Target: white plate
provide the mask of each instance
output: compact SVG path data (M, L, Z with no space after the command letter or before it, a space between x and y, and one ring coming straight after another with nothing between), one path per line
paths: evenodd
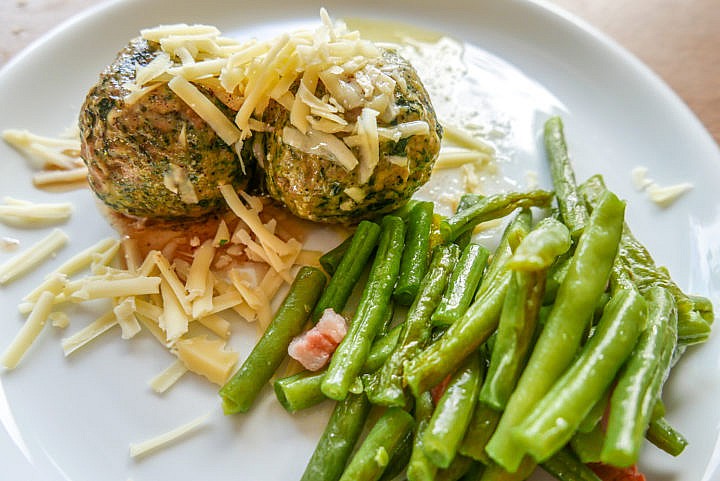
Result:
M487 68L465 104L476 101L486 117L506 133L498 145L506 172L520 174L528 167L545 173L539 154L538 132L548 114L561 113L580 179L598 171L605 175L608 185L628 200L628 221L659 262L668 266L679 284L691 292L709 296L718 304L720 224L718 220L720 157L716 144L680 100L641 63L583 23L545 4L502 0L448 0L441 4L428 0L389 1L325 2L333 16L387 18L446 33L478 46L476 64ZM188 376L163 397L152 394L145 383L172 360L148 338L123 343L110 334L69 359L64 359L58 341L64 334L48 328L17 370L0 374L0 477L4 480L235 480L270 481L298 479L324 425L328 406L293 416L282 412L268 389L249 416L222 417L214 388ZM270 0L263 2L177 0L139 1L114 2L70 21L16 58L0 72L0 128L26 128L41 134L55 135L73 123L86 91L117 50L142 27L178 22L215 24L228 34L265 36L291 26L316 24L319 5L309 1ZM715 334L707 344L691 350L676 368L665 394L670 419L691 441L685 453L675 460L648 445L643 455L642 470L654 481L708 481L719 478L720 344ZM0 303L5 313L0 324L0 348L10 342L21 323L14 305L50 268L111 231L95 209L88 191L58 195L33 190L25 161L5 144L0 144L0 194L44 200L70 199L77 204L77 213L64 228L71 236L70 245L49 265L0 291ZM692 181L696 187L669 210L660 209L631 187L630 170L645 164L658 184ZM129 459L127 442L143 440L208 412L212 414L206 427L168 449L138 460ZM26 246L43 236L47 230L22 231L0 226L0 235L19 237ZM71 330L90 318L79 308ZM548 176L542 172L540 182L547 186ZM11 254L0 252L0 263Z

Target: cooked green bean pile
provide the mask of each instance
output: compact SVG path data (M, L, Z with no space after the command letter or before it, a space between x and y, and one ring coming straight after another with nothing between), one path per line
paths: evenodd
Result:
M661 394L670 370L689 346L707 340L714 317L710 300L684 293L633 235L624 219L625 205L596 175L578 186L569 158L561 120L555 116L545 123L544 139L554 191L513 192L484 197L472 194L463 197L455 215L445 219L433 213L432 203L415 201L377 223L364 221L350 238L321 258L321 264L329 276L327 287L319 269L303 268L269 329L238 372L220 391L226 412L246 411L277 368L292 337L330 308L351 318L348 331L325 370L299 373L273 382L279 402L292 413L329 399L336 403L331 418L301 479L310 481L407 479L411 481L454 480L525 480L539 467L563 481L598 481L593 462L622 469L635 466L645 438L674 457L688 444L665 418ZM505 217L510 218L494 253L471 239L477 224ZM360 302L344 312L353 289ZM532 208L542 215L543 219L533 223Z

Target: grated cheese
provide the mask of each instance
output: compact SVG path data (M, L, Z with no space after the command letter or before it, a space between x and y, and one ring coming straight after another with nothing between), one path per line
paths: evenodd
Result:
M213 314L197 318L198 322L205 327L223 339L228 339L230 336L230 324L227 320L220 316L216 314Z
M165 392L177 382L188 370L182 362L177 358L173 363L152 379L149 384L153 391L160 394Z
M166 37L175 36L201 35L214 36L219 36L220 32L216 27L205 25L189 25L182 23L178 24L164 25L159 25L155 27L141 30L140 32L142 37L147 40L157 42Z
M211 244L215 247L219 247L224 245L230 241L230 235L229 230L225 221L221 220L219 224L214 238Z
M42 187L60 184L71 184L83 182L86 182L88 173L87 168L83 166L66 170L57 170L38 172L33 175L33 184L37 187Z
M370 108L363 108L357 124L360 153L360 161L359 180L360 184L365 184L369 180L379 161L379 140L377 128L377 117L380 113Z
M662 207L668 207L677 200L685 193L693 189L693 184L685 182L669 186L662 187L656 184L653 184L646 188L649 197L653 202Z
M8 129L2 132L2 136L4 140L27 156L35 168L42 168L49 166L65 170L75 169L83 164L79 159L80 145L80 138L68 139L54 138L36 135L26 130Z
M372 63L381 55L380 49L341 22L333 22L325 9L320 9L321 24L313 30L299 30L281 35L268 41L251 40L243 43L221 37L218 28L201 25L166 25L140 31L144 39L159 43L166 55L156 57L149 65L138 70L135 83L131 86L129 95L139 95L155 82L170 77L168 85L231 146L241 147L241 140L248 137L252 131L267 131L268 127L260 120L271 98L288 111L291 130L287 132L286 142L305 152L311 152L339 163L350 171L361 163L359 174L362 183L367 182L379 161L378 137L398 139L428 133L430 127L423 121L409 122L385 128L380 135L377 125L377 117L390 124L398 112L394 103L394 91L398 82L394 72L376 66ZM193 84L191 80L207 86L225 103L236 111L233 125ZM334 135L341 132L353 133L359 149L359 158ZM350 111L361 108L365 113L356 120ZM317 91L320 80L325 87L322 96ZM297 83L299 88L294 96L290 89Z
M123 299L112 309L117 321L121 328L121 335L122 339L130 339L140 332L141 328L134 314L136 309L135 297L128 297Z
M631 179L636 190L640 191L645 190L649 199L659 206L665 208L669 206L694 187L693 184L686 182L668 186L660 186L653 180L647 177L648 171L647 167L637 166L631 172Z
M197 204L199 200L185 168L171 163L170 166L170 170L163 174L163 185L171 192L179 195L181 201L187 204Z
M493 147L483 141L465 130L459 127L443 123L444 139L463 147L485 153L491 156L495 155Z
M14 369L19 363L42 330L52 309L54 295L50 292L43 292L39 298L28 318L12 342L4 352L0 361L6 369Z
M353 170L358 163L358 161L352 152L344 142L335 136L324 132L309 130L304 134L299 130L291 126L287 126L283 128L283 142L305 153L322 156L340 164L349 171Z
M61 343L65 357L68 356L77 350L83 347L96 338L117 324L117 320L113 312L109 311L94 321L84 328L69 337L62 339Z
M215 280L211 270L208 269L205 275L206 278L203 292L193 300L192 307L192 315L193 319L198 319L213 311L213 297Z
M83 279L81 287L70 295L70 299L78 301L86 301L95 299L117 297L124 297L151 294L159 292L159 286L161 282L161 277L148 277L136 276L134 277L119 279L93 279L89 278Z
M164 278L160 285L160 291L162 298L163 313L159 316L158 320L160 328L166 333L166 339L169 344L172 344L188 331L189 319L173 289Z
M225 383L231 374L237 362L239 357L237 353L225 349L226 344L224 340L220 339L208 339L205 335L178 340L175 346L178 358L184 363L189 370L205 377L212 382L216 384L221 385Z
M466 164L473 163L479 165L483 165L488 163L491 161L491 157L487 154L483 152L467 150L446 150L440 152L434 166L435 169L446 169L460 167Z
M63 329L69 326L70 320L69 316L65 312L59 311L54 311L49 314L48 319L52 322L52 326L54 327Z
M60 274L67 276L71 276L89 267L93 260L93 256L96 254L101 254L109 251L115 249L118 242L116 239L106 238L99 241L91 246L76 254L59 266L54 272Z
M43 292L50 292L55 296L61 293L66 287L68 280L68 276L63 273L55 271L46 276L45 280L29 293L23 297L23 301L29 302L33 302L37 301Z
M197 429L205 423L209 417L209 413L172 430L150 439L136 443L130 443L129 449L130 455L133 458L145 455L170 443L175 441L183 436L185 436L192 431Z
M55 254L55 252L64 246L69 239L65 233L58 229L54 229L50 234L26 250L6 262L0 266L0 284L5 284L27 273L49 257Z
M217 106L188 81L182 77L176 77L168 82L170 89L174 92L198 114L217 134L226 144L231 145L241 139L241 132L225 115Z
M191 312L191 305L185 293L185 289L184 285L177 276L175 272L171 267L167 258L157 251L152 251L152 257L163 278L169 285L178 301L182 307L184 313L189 315Z
M73 211L72 203L36 203L28 202L6 197L4 200L6 205L0 205L0 221L22 225L33 225L64 221L70 217Z
M207 289L207 277L206 273L209 272L210 267L215 254L215 248L213 240L207 240L194 251L193 256L193 260L189 272L185 286L187 293L187 298L191 301L197 297L201 296Z

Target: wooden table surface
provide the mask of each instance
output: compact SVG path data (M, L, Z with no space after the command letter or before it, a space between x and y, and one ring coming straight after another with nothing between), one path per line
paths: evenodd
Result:
M666 81L697 115L716 141L720 144L720 5L717 0L551 0L556 4L601 30L638 57ZM0 67L33 40L72 15L99 2L95 0L0 0Z

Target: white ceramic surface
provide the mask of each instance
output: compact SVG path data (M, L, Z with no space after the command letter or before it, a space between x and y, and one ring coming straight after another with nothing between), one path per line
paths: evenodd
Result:
M502 170L522 187L526 169L539 170L541 185L548 185L538 136L545 117L561 113L580 180L596 172L603 173L609 186L628 200L628 219L639 238L648 245L658 262L668 266L677 282L690 292L711 296L717 307L720 293L720 197L716 185L720 177L720 151L695 117L655 75L616 45L581 22L545 4L519 0L371 1L324 1L334 17L361 17L399 21L444 33L471 44L469 60L483 72L462 103L478 102L484 117L504 132L497 142ZM147 336L124 343L114 331L70 358L64 358L58 341L65 333L47 328L16 371L0 373L0 480L85 481L230 480L273 481L298 479L323 427L329 405L293 416L284 413L267 389L249 416L223 417L214 388L188 375L163 396L156 396L146 382L173 360ZM243 0L113 1L66 23L10 62L0 73L0 129L23 128L53 136L74 123L84 95L106 63L139 29L161 23L210 23L235 36L264 36L292 26L316 24L320 4L308 0L249 2ZM720 408L720 341L716 332L707 344L691 350L675 369L665 393L669 419L687 436L691 446L676 460L648 446L642 456L642 469L652 481L710 481L720 479ZM76 212L65 228L72 242L55 259L31 275L0 290L0 348L4 349L22 323L15 307L19 299L53 266L112 231L96 210L87 190L55 195L33 189L25 160L5 144L0 143L0 194L49 201L65 198L77 204ZM696 187L669 209L660 209L631 187L630 170L637 165L648 166L652 178L662 185L691 181ZM129 457L128 443L150 437L209 412L211 417L205 427L165 450L135 461ZM0 225L0 236L18 237L25 246L47 234L45 229L20 230ZM73 332L93 318L89 307L73 310ZM12 254L0 252L0 263Z

